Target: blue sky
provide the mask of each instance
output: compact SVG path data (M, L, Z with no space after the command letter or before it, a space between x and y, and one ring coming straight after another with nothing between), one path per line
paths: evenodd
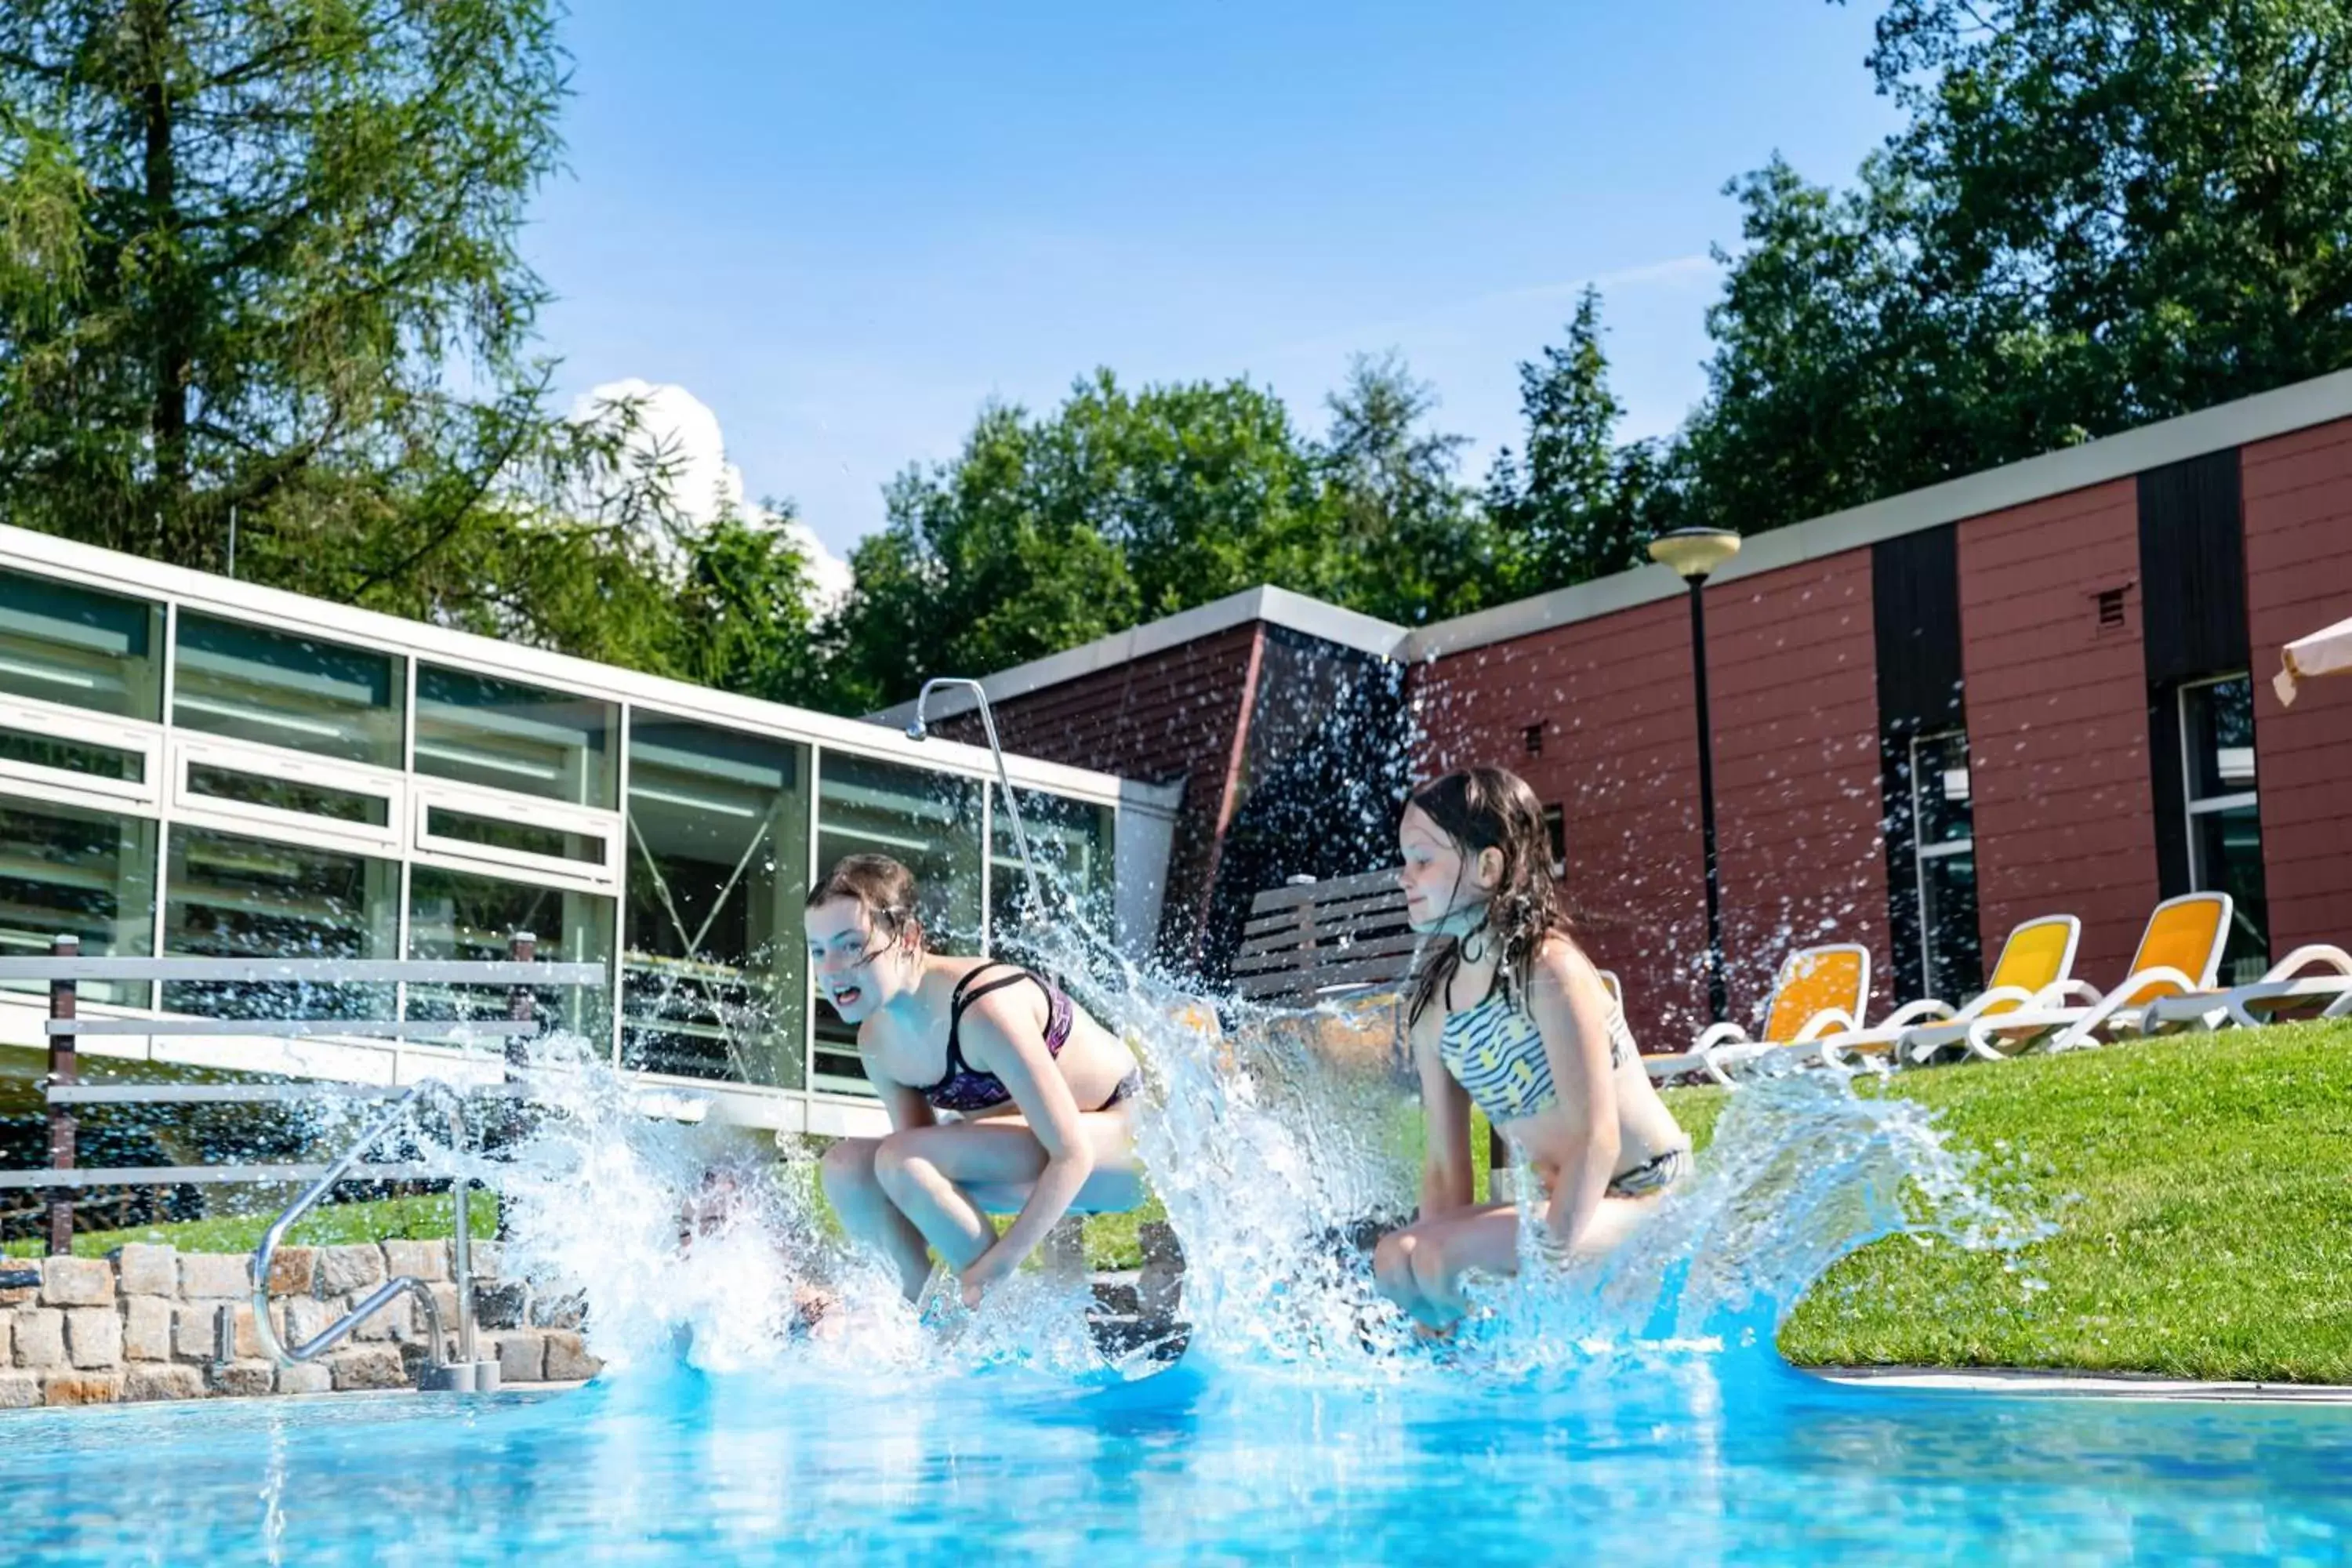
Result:
M1841 182L1895 122L1862 66L1876 6L1808 0L1556 0L1551 5L1335 4L829 5L580 0L564 34L575 59L566 171L534 201L525 252L561 297L541 322L567 395L631 377L682 386L713 411L750 495L786 497L835 552L882 523L881 483L909 461L950 457L989 395L1043 408L1096 364L1133 382L1245 374L1277 390L1310 430L1353 352L1398 349L1442 396L1441 423L1474 438L1470 472L1517 433L1517 363L1558 336L1585 280L1601 283L1629 436L1670 429L1703 390L1704 312L1718 287L1706 248L1738 238L1724 181L1781 150L1811 179Z

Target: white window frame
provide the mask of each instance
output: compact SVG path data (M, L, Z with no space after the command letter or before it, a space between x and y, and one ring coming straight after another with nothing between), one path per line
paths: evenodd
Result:
M1974 854L1972 747L1967 746L1967 731L1953 729L1913 737L1909 749L1909 772L1912 795L1911 813L1915 866L1914 889L1921 946L1921 979L1923 992L1932 988L1937 971L1935 936L1929 914L1927 874L1929 861ZM1920 756L1922 747L1957 738L1962 742L1970 773L1971 832L1968 838L1927 844L1921 834L1923 782ZM1940 788L1941 769L1937 779Z
M568 805L535 797L509 795L447 781L418 777L410 784L409 843L416 862L457 871L492 875L618 898L625 850L625 825L621 812ZM593 836L605 847L603 861L590 862L498 847L440 836L429 831L430 812L436 807L554 831Z
M33 734L132 752L142 758L142 780L135 783L0 758L0 789L8 794L68 805L100 805L149 817L158 816L163 791L163 727L93 713L86 710L10 696L0 698L0 726Z
M175 822L388 858L401 856L407 812L407 780L397 773L363 764L218 738L173 733L170 742L171 816ZM344 821L285 808L225 799L192 790L189 774L199 764L374 797L385 803L384 825Z
M2202 867L2194 819L2200 816L2246 807L2259 808L2259 773L2255 788L2200 798L2196 794L2195 759L2189 720L2189 697L2191 692L2242 680L2251 682L2250 671L2238 672L2182 682L2176 692L2176 726L2179 731L2184 812L2182 820L2191 890L2210 890L2206 867Z

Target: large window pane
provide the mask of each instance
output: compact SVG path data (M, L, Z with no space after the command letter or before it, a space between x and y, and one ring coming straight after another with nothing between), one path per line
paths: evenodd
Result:
M526 930L536 937L537 961L610 963L614 903L610 898L419 866L412 868L408 957L424 960L504 961L513 934ZM610 1006L604 991L566 986L542 988L538 994L538 1015L542 1026L585 1035L596 1055L609 1039ZM507 1016L509 992L503 987L410 985L406 1015L416 1019L497 1018Z
M173 716L174 723L189 729L389 768L401 767L404 694L402 663L393 657L184 612L178 625Z
M160 665L154 656L161 639L161 606L46 579L0 572L0 692L80 707L124 718L152 721L160 717Z
M1972 795L1967 739L1964 734L1953 733L1924 738L1915 742L1913 777L1918 841L1922 847L1973 840Z
M165 891L165 951L168 954L226 958L389 959L396 955L399 867L394 861L175 825L171 833ZM391 985L175 983L163 987L166 1009L218 1016L391 1018L395 992Z
M421 664L417 672L417 704L415 764L417 773L593 807L614 806L613 736L616 722L614 704Z
M1919 862L1927 994L1956 1004L1982 989L1982 954L1973 852L1959 852L1924 858Z
M804 951L800 919L808 880L807 748L637 714L630 729L623 1053L625 1065L651 1071L793 1088L803 1083Z
M47 956L55 935L76 934L83 956L147 956L152 951L156 841L154 825L147 820L68 807L0 801L0 951L16 956ZM94 1000L143 1005L150 996L147 985L109 982L83 985L80 994ZM16 989L47 989L32 983Z
M2189 817L2195 880L2198 889L2228 892L2233 902L2232 922L2220 975L2224 984L2242 984L2259 980L2269 965L2266 895L2258 806L2251 803L2197 814Z
M2232 679L2188 687L2182 692L2182 713L2190 801L2250 793L2256 789L2253 708L2250 678L2241 676Z
M146 770L144 753L136 750L65 738L0 725L0 760L126 784L144 783Z
M1015 794L1039 877L1045 907L1040 913L1045 929L1080 920L1105 937L1111 933L1113 808L1016 787ZM1014 826L999 787L992 784L992 858L990 890L992 951L1022 959L1034 954L1034 939L1022 923L1026 880Z
M976 952L982 941L981 795L975 781L827 751L820 761L818 853L813 873L819 879L842 858L852 853L885 853L907 865L919 881L919 913L934 951ZM820 996L815 1003L816 1055L812 1087L838 1090L863 1089L865 1081L855 1050L855 1034Z
M2251 678L2240 677L2184 686L2180 696L2191 883L2196 889L2224 891L2231 896L2235 910L2220 975L2225 984L2258 980L2270 963L2256 773L2254 723Z

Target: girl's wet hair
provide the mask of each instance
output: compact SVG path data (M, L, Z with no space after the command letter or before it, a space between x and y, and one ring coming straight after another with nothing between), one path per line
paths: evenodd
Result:
M877 931L895 939L912 930L918 946L921 946L922 931L917 918L917 885L913 874L901 861L881 854L855 854L843 858L807 894L804 910L839 898L853 900L864 909Z
M1489 900L1480 935L1498 945L1502 973L1517 998L1525 998L1532 963L1546 936L1573 931L1551 876L1549 838L1538 797L1526 782L1506 769L1481 766L1453 772L1417 788L1408 797L1407 807L1419 809L1462 853L1464 878L1470 877L1479 854L1489 847L1502 852L1502 876ZM1413 974L1407 1023L1416 1021L1457 972L1462 959L1462 938L1439 936Z

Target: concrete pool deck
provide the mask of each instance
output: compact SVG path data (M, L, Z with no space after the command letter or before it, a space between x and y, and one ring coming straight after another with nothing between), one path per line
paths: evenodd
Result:
M2113 1373L2095 1374L2047 1369L1946 1369L1901 1366L1897 1368L1801 1368L1808 1375L1845 1386L1874 1385L1920 1391L2169 1401L2352 1405L2352 1386L2263 1382L2238 1382L2173 1379L2152 1374Z

